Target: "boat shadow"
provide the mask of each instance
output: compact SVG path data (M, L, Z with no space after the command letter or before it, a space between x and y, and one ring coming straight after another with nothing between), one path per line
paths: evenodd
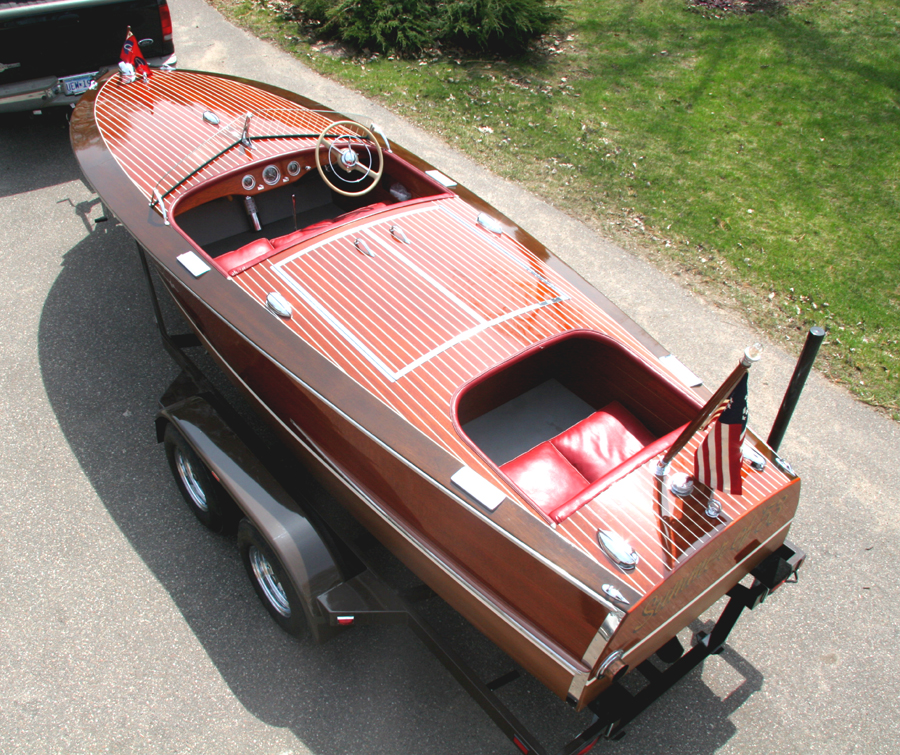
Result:
M658 700L626 729L626 736L617 743L616 755L646 755L652 753L687 755L691 753L715 753L735 735L738 730L730 718L762 688L765 677L733 648L726 644L720 654L709 657ZM711 631L714 621L695 621L690 627L691 633Z
M181 500L154 432L156 401L178 372L160 344L135 245L127 231L113 221L94 223L100 208L89 203L72 207L73 219L92 231L64 255L61 270L43 306L38 337L39 360L45 390L60 427L91 486L126 539L177 608L217 672L246 710L265 724L290 730L313 752L492 753L516 750L408 630L400 627L359 627L319 646L290 638L275 625L258 601L244 573L233 538L211 535L196 521ZM676 755L713 753L736 732L728 717L762 684L758 672L728 648L722 656L747 682L723 701L694 672L634 724L625 740L605 747L619 753L664 751ZM523 678L503 690L502 697L548 745L571 737L591 719L576 715L534 680ZM428 614L488 679L508 671L509 660L441 601L429 601ZM73 180L65 165L59 181ZM166 306L166 318L175 317L172 306Z

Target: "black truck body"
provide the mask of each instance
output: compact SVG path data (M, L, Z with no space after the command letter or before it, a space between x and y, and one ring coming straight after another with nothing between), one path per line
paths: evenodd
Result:
M47 107L74 103L102 72L118 64L127 29L131 29L139 43L141 56L153 67L176 64L171 18L166 0L0 0L0 112L39 110Z

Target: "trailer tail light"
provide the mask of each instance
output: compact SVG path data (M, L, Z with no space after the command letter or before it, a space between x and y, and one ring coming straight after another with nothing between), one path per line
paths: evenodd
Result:
M573 754L576 755L583 755L592 749L596 745L599 740L599 736L590 742L584 747Z
M164 0L159 4L159 10L163 41L172 41L173 37L173 29L170 11L166 1Z
M338 625L344 626L353 624L355 617L352 615L344 615L338 616L336 618Z

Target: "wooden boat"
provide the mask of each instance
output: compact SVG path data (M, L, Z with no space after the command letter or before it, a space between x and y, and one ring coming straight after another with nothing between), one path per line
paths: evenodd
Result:
M370 129L292 93L234 78L173 70L130 82L114 74L82 99L71 118L72 143L84 173L107 207L147 251L165 286L209 352L300 459L309 464L357 519L464 616L559 696L583 707L620 674L649 658L782 545L795 512L801 482L752 431L744 442L759 458L741 465L742 495L715 492L700 484L677 496L670 480L691 473L701 433L689 438L660 477L657 464L700 411L708 394L689 388L678 365L657 342L514 223L438 171Z

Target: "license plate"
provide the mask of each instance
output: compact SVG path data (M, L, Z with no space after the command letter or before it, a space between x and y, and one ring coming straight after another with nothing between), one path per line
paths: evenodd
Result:
M61 80L64 85L65 95L72 96L81 94L89 89L94 81L94 74L85 74L77 76L71 77Z

